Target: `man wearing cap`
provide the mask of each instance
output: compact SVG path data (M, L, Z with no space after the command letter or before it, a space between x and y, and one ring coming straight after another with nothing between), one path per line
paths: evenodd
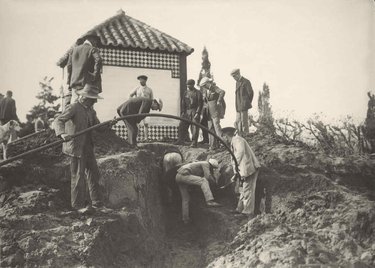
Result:
M225 104L224 99L225 91L221 89L215 84L211 78L205 77L201 79L200 85L201 89L203 88L207 89L204 92L203 98L207 105L207 111L208 127L210 131L215 131L220 138L222 134L220 123L220 119L224 117L225 109ZM210 150L216 149L218 145L216 139L211 135L209 135L209 144Z
M63 144L63 153L71 157L70 167L71 173L71 205L73 209L82 209L85 205L86 183L88 188L92 206L95 207L101 206L101 202L99 194L99 187L98 183L100 175L94 153L94 148L91 131L72 139L71 136L79 132L99 123L96 113L92 106L97 102L97 99L101 99L98 88L88 84L86 84L82 90L78 91L79 97L78 101L67 106L63 112L55 118L54 125L56 136L60 137L65 141Z
M143 97L148 98L151 100L153 100L153 90L146 85L148 78L146 75L141 75L136 78L139 80L140 84L141 85L137 86L132 92L131 91L130 98L135 97ZM147 118L143 119L145 120L140 121L139 126L143 126L144 128L144 139L147 140L148 140L148 125Z
M143 97L134 97L136 98L131 98L122 104L117 108L117 114L121 117L128 115L138 114L145 113L149 113L150 109L157 110L161 111L163 104L161 100L151 99ZM128 133L128 140L129 144L136 148L137 142L138 128L137 124L146 117L141 115L140 117L136 117L123 120L127 127Z
M193 185L200 186L204 195L206 203L208 207L217 207L221 204L216 203L210 189L209 182L216 184L219 176L218 169L219 164L217 160L213 159L209 159L208 161L200 161L187 164L183 165L177 170L176 181L181 194L182 200L182 219L185 224L190 223L189 210L189 206L190 196L188 190L189 186Z
M200 91L194 87L195 82L192 78L187 81L187 89L184 94L181 100L181 117L190 120L194 122L199 123L201 113L203 105L203 100L202 95ZM184 137L188 135L188 129L190 124L192 136L192 142L191 146L196 147L197 145L199 130L195 125L182 121L180 121L177 144L182 144L184 140Z
M236 96L235 100L236 112L236 118L235 125L239 135L249 134L248 111L252 106L253 95L254 95L252 87L250 81L242 76L240 73L240 69L234 69L231 73L232 77L236 80L236 90L235 92Z
M227 127L222 129L223 134L223 138L226 143L231 146L231 150L232 150L238 163L239 174L243 183L237 207L235 211L237 213L246 215L251 216L255 216L255 189L260 166L260 164L254 153L246 140L240 136L236 135L236 129L231 127ZM232 159L232 164L234 173L236 173L235 163ZM236 176L232 179L235 180Z
M67 68L67 81L69 88L70 93L66 96L67 100L65 102L66 105L77 100L78 96L76 91L83 89L86 84L90 84L96 87L99 91L99 93L102 92L102 81L101 77L102 65L102 59L100 55L99 50L97 47L100 43L100 39L96 34L90 33L79 39L76 43L77 44L73 49L68 59ZM85 40L83 44L81 40Z

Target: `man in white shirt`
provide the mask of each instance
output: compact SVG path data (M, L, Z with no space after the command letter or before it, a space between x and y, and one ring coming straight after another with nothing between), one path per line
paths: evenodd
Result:
M227 127L222 129L222 138L230 145L236 159L238 163L239 174L243 183L239 198L237 207L235 212L241 214L247 215L251 217L255 216L256 212L255 201L255 191L259 170L261 166L259 162L251 148L246 140L240 136L236 134L236 129L231 127ZM236 173L235 163L232 159L233 171Z
M142 97L147 98L151 100L153 100L153 90L149 87L146 85L148 78L146 75L141 75L137 77L138 81L139 79L140 85L138 86L131 92L130 97L130 98L135 97ZM144 140L148 141L148 124L147 119L149 118L146 118L140 122L139 125L144 127Z

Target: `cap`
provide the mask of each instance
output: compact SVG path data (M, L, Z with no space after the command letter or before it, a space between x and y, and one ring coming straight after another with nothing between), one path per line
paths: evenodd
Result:
M230 74L232 75L237 74L241 73L240 72L240 69L236 68L237 69L233 69Z
M190 85L194 86L195 85L195 81L192 79L187 80L187 83L185 84Z
M142 79L146 80L149 78L145 75L141 75L137 77L138 80Z
M212 158L211 157L208 161L213 168L218 168L219 164L217 160Z
M222 128L222 133L223 135L227 135L234 136L234 135L236 131L237 130L233 127L224 127L226 128Z

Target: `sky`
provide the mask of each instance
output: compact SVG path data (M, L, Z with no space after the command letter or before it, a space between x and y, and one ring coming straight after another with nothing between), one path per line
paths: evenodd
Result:
M251 113L256 113L258 94L265 82L269 85L271 92L271 103L276 118L287 116L302 120L309 118L315 113L320 113L330 120L351 116L358 122L363 121L366 115L368 97L367 91L375 92L375 58L374 54L375 40L375 5L373 0L239 0L199 0L181 1L161 0L157 1L137 0L122 1L114 0L70 0L66 1L48 0L0 0L0 75L0 93L12 89L20 119L24 122L26 113L38 102L35 96L39 89L38 83L44 76L55 77L52 84L57 93L62 81L61 69L55 65L57 61L75 41L81 35L115 14L120 9L130 16L146 23L186 43L196 50L188 57L187 64L188 78L197 79L201 65L201 53L205 45L207 48L214 78L218 86L226 91L227 115L224 121L227 125L234 120L234 100L235 82L230 75L230 70L240 67L242 75L251 81L255 94Z

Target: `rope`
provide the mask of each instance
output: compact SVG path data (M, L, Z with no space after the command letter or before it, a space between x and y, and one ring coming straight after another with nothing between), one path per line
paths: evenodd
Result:
M239 174L238 163L233 153L226 143L218 136L213 132L207 128L200 124L187 119L172 115L165 114L147 113L138 114L128 115L116 118L115 119L106 121L83 130L71 136L73 138L77 137L95 129L106 125L113 124L121 120L125 120L130 118L145 117L161 117L174 119L186 122L194 125L208 132L222 143L227 151L231 154L235 164L236 172ZM23 153L0 162L0 167L14 161L18 160L34 153L42 151L62 144L65 140L59 140L43 146L27 151Z

